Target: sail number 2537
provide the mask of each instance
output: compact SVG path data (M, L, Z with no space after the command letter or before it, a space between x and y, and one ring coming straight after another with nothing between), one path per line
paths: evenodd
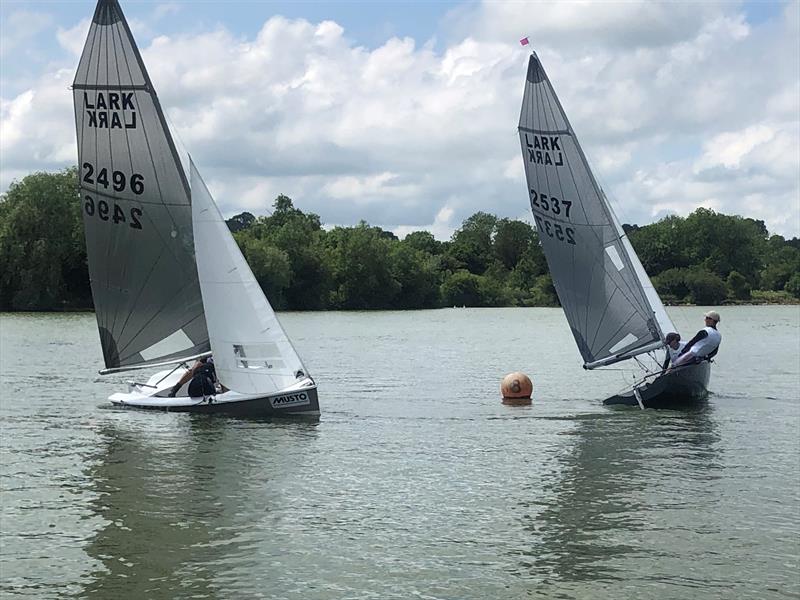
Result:
M534 215L540 235L544 233L550 237L569 244L574 245L576 244L574 237L574 230L570 227L564 227L558 223L552 223L548 220L538 215Z
M531 188L530 191L530 199L531 205L540 235L544 234L561 242L573 245L576 244L574 236L575 232L573 228L556 222L552 222L548 219L537 214L539 212L549 213L565 219L569 219L572 202L567 200L561 200L555 197L540 193Z
M573 202L566 200L560 200L554 196L549 196L545 194L539 193L531 187L530 192L530 200L532 209L537 209L548 212L558 216L563 213L566 218L570 218L570 210Z

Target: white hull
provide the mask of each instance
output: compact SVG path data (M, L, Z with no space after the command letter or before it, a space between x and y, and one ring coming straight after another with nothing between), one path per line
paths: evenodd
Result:
M181 412L224 413L254 416L268 416L301 414L310 416L319 415L319 410L316 385L311 378L304 378L288 388L268 394L243 394L231 390L206 397L191 397L187 395L188 382L181 388L175 397L170 397L169 392L185 372L184 368L174 371L163 371L155 374L144 384L129 381L129 392L112 394L108 399L116 406L131 408Z

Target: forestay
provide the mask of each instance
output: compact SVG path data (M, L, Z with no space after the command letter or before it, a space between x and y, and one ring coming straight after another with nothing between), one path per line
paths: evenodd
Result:
M78 146L81 204L83 212L91 286L106 367L110 369L135 367L193 356L208 350L209 344L195 262L188 180L179 160L156 95L117 0L99 0L73 85Z
M576 136L537 57L534 53L529 61L519 128L531 208L555 288L587 368L610 364L662 346L665 334L674 329L658 296L592 174Z
M246 394L270 393L288 388L306 375L305 368L286 335L193 163L190 167L193 204L193 224L197 250L197 263L216 372L222 384L235 391Z

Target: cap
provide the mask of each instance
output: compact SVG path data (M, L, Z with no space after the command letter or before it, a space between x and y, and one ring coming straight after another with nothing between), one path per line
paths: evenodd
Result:
M718 312L713 310L712 310L705 313L704 317L709 318L715 321L716 322L720 322L720 316Z

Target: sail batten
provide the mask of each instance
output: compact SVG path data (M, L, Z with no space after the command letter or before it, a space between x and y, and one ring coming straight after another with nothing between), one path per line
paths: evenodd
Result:
M106 369L120 370L201 354L210 349L194 255L189 184L176 151L159 102L125 18L116 0L99 0L72 86L78 146L80 189L91 286Z
M529 61L519 127L519 132L531 208L556 291L587 368L629 358L643 348L661 344L665 333L673 328L660 300L597 182L565 112L537 56L533 54Z

